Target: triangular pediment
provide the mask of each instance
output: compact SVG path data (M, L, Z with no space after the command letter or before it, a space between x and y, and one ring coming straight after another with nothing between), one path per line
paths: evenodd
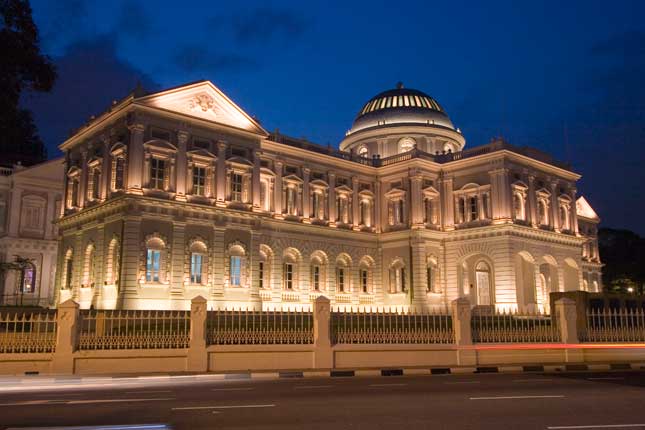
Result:
M576 204L576 211L578 216L593 220L600 220L597 214L586 200L585 198L581 196L577 199Z
M259 124L209 81L201 81L196 83L190 84L159 92L135 99L135 103L147 106L190 116L264 136L269 135Z

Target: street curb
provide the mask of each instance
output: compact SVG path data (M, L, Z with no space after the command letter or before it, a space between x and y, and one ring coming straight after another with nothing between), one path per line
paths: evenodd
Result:
M25 384L44 383L55 384L65 382L87 384L118 380L135 382L158 381L162 382L179 379L198 380L259 380L314 378L355 377L382 377L424 375L432 376L453 374L460 375L490 373L510 374L515 373L554 373L577 372L601 372L616 371L645 370L645 363L640 363L564 364L501 366L488 366L430 367L367 369L335 369L320 371L297 371L248 372L226 373L181 374L160 374L140 376L130 376L126 375L114 376L87 376L83 377L74 375L65 376L37 375L31 374L24 377L19 376L0 378L0 387L10 384Z

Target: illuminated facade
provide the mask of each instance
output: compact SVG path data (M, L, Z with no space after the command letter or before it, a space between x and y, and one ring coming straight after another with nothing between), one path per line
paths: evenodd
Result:
M581 176L537 150L513 147L502 140L464 151L465 139L436 101L421 92L400 87L377 95L364 105L338 150L268 132L209 82L200 82L148 95L131 95L97 117L60 146L66 157L65 195L57 273L58 301L74 298L84 308L188 309L193 296L207 297L210 308L307 308L318 295L328 296L335 307L441 308L457 297L467 296L473 305L548 310L548 292L581 289L600 291L600 265L595 234L599 219L583 198L576 197L576 182Z
M0 305L14 305L18 304L48 306L54 305L54 284L57 255L57 227L54 222L61 211L63 188L61 179L64 174L63 161L60 157L49 161L26 168L19 165L0 168L0 263L13 263L18 258L24 261L21 270L0 271Z

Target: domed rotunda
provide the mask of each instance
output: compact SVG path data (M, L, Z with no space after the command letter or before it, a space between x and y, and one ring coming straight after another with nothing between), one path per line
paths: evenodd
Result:
M344 140L340 143L340 149L346 151L353 150L365 157L379 156L383 158L406 152L414 148L434 154L438 153L459 151L465 146L465 140L439 103L430 96L419 90L405 88L399 82L396 88L379 93L366 102L356 117Z

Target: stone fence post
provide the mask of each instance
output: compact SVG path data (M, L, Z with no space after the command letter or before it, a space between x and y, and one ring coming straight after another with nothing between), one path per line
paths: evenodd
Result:
M561 342L567 344L575 344L579 343L577 322L578 316L576 302L567 298L561 298L555 302L557 319L561 336Z
M74 374L74 353L78 347L78 340L80 328L79 304L70 299L58 305L57 312L57 319L56 340L52 363L52 372L60 374Z
M197 296L191 300L190 329L190 334L187 361L187 371L204 372L208 372L208 354L206 348L207 312L207 300L201 296Z
M455 338L455 345L461 346L466 345L472 345L471 320L471 306L469 300L463 297L452 301L452 321Z
M313 306L313 320L314 342L314 360L313 367L316 369L329 369L333 368L333 352L331 347L330 324L330 316L331 308L329 299L323 296L321 296L315 299Z

